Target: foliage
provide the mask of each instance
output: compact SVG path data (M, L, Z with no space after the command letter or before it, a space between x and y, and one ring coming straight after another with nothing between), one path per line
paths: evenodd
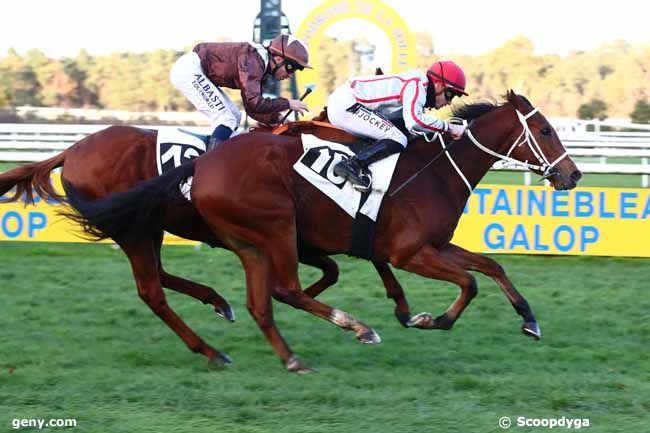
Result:
M637 123L646 124L650 123L650 103L646 100L639 100L635 105L634 109L630 116L632 122Z
M417 68L425 69L434 61L442 58L453 59L463 66L468 76L467 90L475 98L497 99L511 88L527 96L549 116L576 116L580 107L589 107L594 100L601 100L607 107L607 114L613 117L627 117L634 111L637 101L647 100L648 91L647 84L650 80L650 45L614 41L589 51L575 51L565 56L536 54L532 41L522 36L517 36L496 49L481 55L471 56L437 53L431 35L424 33L416 33ZM29 50L23 57L11 49L0 60L0 106L38 105L70 107L92 107L138 111L193 110L192 106L169 82L168 73L172 63L190 47L181 50L161 49L140 54L118 53L93 57L83 50L74 58L50 59L38 50ZM312 55L317 56L322 67L320 73L326 80L325 87L329 93L348 78L360 72L360 58L352 48L356 42L364 42L362 38L344 41L325 36L318 47L312 47ZM226 93L238 104L239 91L226 89ZM289 87L285 82L283 88L286 93Z
M593 99L587 103L581 105L578 109L578 118L583 119L589 120L596 119L603 120L607 118L607 104L603 100L599 99Z
M233 325L216 316L212 309L187 296L166 291L171 306L204 339L235 358L232 367L210 370L204 358L190 352L138 297L125 256L106 245L4 243L0 249L2 289L0 293L0 424L9 432L12 418L77 418L77 430L87 433L140 432L197 432L277 433L437 431L497 432L499 417L558 418L589 418L589 433L646 432L650 399L647 348L650 326L646 319L650 304L647 297L648 259L496 256L537 314L544 336L538 343L518 334L519 318L494 282L479 275L480 293L451 332L403 329L393 317L392 307L370 263L337 256L341 269L341 281L318 299L354 314L375 327L384 342L367 347L329 323L275 301L275 320L296 352L319 372L305 376L287 374L247 312L242 268L231 253L206 248L166 247L162 256L167 270L212 285L230 301L238 316ZM415 313L424 310L439 314L456 297L457 287L398 271ZM301 271L302 282L314 281L320 274L308 269Z

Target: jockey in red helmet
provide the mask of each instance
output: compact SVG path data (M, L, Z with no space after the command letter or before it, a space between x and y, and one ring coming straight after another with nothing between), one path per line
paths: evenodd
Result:
M170 77L172 84L186 96L195 107L209 118L214 129L209 142L208 149L226 140L239 125L241 118L241 111L219 87L225 87L241 90L241 97L246 112L254 119L266 124L277 124L280 120L280 112L290 109L302 113L309 110L306 104L299 100L289 100L281 97L275 98L267 98L262 95L262 84L267 77L272 76L277 80L284 80L296 72L305 68L310 68L308 50L302 42L290 35L279 35L271 41L267 47L251 42L219 43L201 43L195 46L192 51L180 57L171 68Z
M455 96L468 95L465 91L465 75L460 67L451 61L441 61L433 64L426 73L416 70L394 75L371 76L353 78L333 92L328 101L328 116L331 123L353 134L372 138L378 141L351 158L343 160L334 167L334 173L349 180L361 191L370 189L368 176L363 176L363 169L369 165L392 154L400 152L408 145L408 138L390 120L402 118L408 132L412 134L435 133L447 133L455 140L461 139L466 127L440 120L425 113L424 108L433 108L438 109L450 104Z

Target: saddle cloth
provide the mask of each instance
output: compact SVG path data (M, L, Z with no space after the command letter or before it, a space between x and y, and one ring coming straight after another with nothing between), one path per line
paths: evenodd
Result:
M314 135L302 134L302 140L304 153L294 165L293 169L314 186L330 198L349 215L354 218L360 213L368 217L375 222L384 196L388 188L400 154L395 154L374 163L368 166L373 176L372 189L368 192L362 193L352 187L349 181L334 174L333 170L335 165L345 157L350 157L355 154L347 147L341 144L320 139Z
M178 128L162 128L158 130L156 148L156 158L159 175L181 165L183 163L196 158L205 152L207 148L207 140L208 136L198 134Z
M158 130L156 148L156 159L158 170L158 174L160 175L188 161L196 158L206 152L207 146L208 136L195 133L178 128L162 128ZM191 201L190 193L193 177L189 177L179 185L182 195L189 201Z

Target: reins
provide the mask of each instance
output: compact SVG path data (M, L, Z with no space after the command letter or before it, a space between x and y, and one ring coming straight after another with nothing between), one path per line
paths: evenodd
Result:
M441 135L442 134L436 133L436 134L441 142L443 149L430 161L427 164L406 180L395 190L389 194L389 197L393 197L395 195L409 184L423 171L427 168L433 163L445 152L449 156L447 151L453 145L453 141L449 146L446 147ZM425 133L423 138L428 142L432 142L435 138L435 137L430 141ZM461 177L465 178L463 177L461 171ZM452 164L454 164L452 159Z

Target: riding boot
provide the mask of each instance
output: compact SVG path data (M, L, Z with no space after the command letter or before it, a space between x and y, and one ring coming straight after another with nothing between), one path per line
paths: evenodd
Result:
M224 125L220 125L215 128L213 132L209 138L207 146L207 151L208 151L216 147L223 142L229 138L234 131L228 127Z
M345 178L351 182L355 188L364 192L370 190L372 178L363 172L369 165L391 155L402 151L403 147L399 142L389 139L383 139L378 141L374 144L361 150L359 153L352 157L341 161L334 167L334 174Z

